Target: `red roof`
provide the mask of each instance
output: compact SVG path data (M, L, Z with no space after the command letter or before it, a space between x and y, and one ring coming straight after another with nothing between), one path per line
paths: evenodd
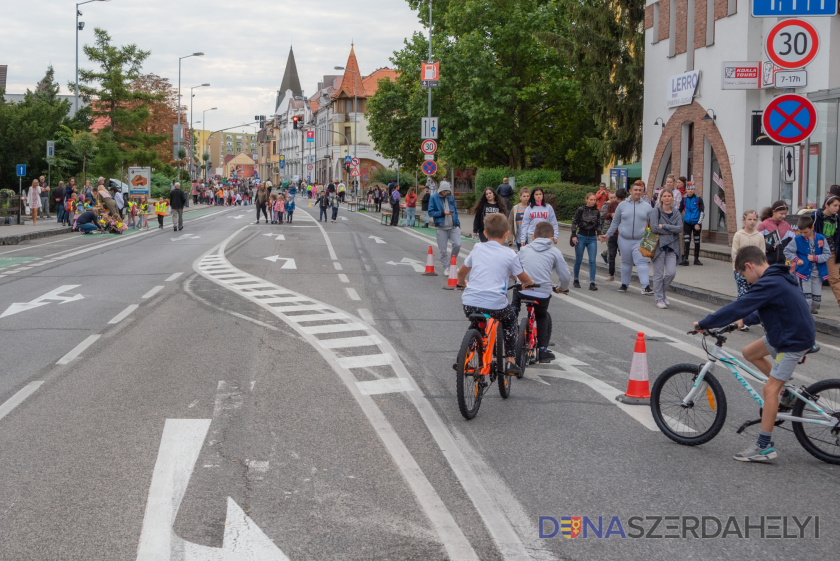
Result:
M378 89L380 80L385 79L394 82L398 76L398 71L388 68L382 68L375 71L362 79L362 84L367 97L373 96Z

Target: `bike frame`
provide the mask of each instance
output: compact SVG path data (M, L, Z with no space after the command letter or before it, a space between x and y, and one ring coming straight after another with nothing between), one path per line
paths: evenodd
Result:
M497 328L499 321L485 314L485 324L483 330L476 321L475 327L481 331L482 335L482 352L481 356L482 360L479 374L483 376L490 375L497 334ZM466 362L470 361L472 357L467 355Z
M529 336L528 337L528 349L530 350L536 348L537 329L534 308L534 306L526 303L526 307L528 315Z
M709 358L702 368L692 388L682 402L683 406L687 406L692 403L700 391L700 387L706 375L712 368L717 361L727 364L731 373L760 406L763 407L764 403L762 398L739 371L739 367L754 378L763 383L767 381L768 377L751 369L737 358L721 347L716 345L708 352ZM789 420L793 422L803 422L832 427L836 426L839 421L790 385L787 389L819 414L823 418L811 417L797 417L789 413L777 413L777 420Z

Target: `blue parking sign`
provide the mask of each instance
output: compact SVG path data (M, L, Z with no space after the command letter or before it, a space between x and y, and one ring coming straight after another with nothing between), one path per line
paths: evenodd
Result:
M26 176L26 170L27 166L24 164L19 164L17 165L16 166L16 174L18 177L22 177Z

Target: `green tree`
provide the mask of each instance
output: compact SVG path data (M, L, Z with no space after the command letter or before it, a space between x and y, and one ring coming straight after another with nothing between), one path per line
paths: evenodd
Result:
M111 176L123 165L160 166L155 147L165 141L168 135L147 132L144 126L151 116L147 103L162 100L163 94L144 91L131 86L142 76L142 65L151 52L140 49L134 44L119 47L112 45L112 39L105 30L96 27L94 45L85 45L84 52L97 67L93 69L79 69L79 94L86 100L91 101L92 115L95 119L102 119L104 126L98 133L98 150L94 163L103 174Z
M81 177L82 185L87 178L86 167L88 158L97 151L97 140L94 134L87 131L70 131L72 137L71 144L77 155L81 157L82 162Z

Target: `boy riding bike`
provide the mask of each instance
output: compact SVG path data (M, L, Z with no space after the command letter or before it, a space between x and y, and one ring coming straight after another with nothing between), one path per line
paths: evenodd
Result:
M763 250L753 246L747 246L737 252L734 269L752 285L749 291L740 298L694 324L694 329L702 333L705 329L721 327L736 321L740 325L763 324L767 333L763 338L747 345L742 351L743 356L769 378L764 387L764 403L758 440L754 445L733 456L738 461L766 462L774 459L778 456L771 438L779 404L779 393L791 377L796 366L815 343L815 327L809 308L796 280L786 265L769 265Z
M503 333L506 374L521 374L521 370L515 362L517 330L517 314L509 304L506 296L509 277L515 276L525 288L535 284L523 269L515 252L504 245L509 228L508 221L502 213L486 216L484 226L484 235L488 238L487 242L476 244L472 252L468 255L458 273L457 288L464 288L462 299L464 312L467 317L475 313L482 313L500 321ZM469 285L465 279L469 273Z
M533 241L520 250L519 259L525 272L532 278L536 286L529 290L515 291L512 305L518 317L521 306L521 297L538 299L534 307L534 311L537 324L537 337L538 353L537 358L540 363L548 363L556 357L547 348L549 335L548 330L548 307L551 296L551 283L552 272L556 272L560 281L558 292L568 290L571 277L569 268L561 252L553 244L554 228L549 222L540 222L535 228Z

